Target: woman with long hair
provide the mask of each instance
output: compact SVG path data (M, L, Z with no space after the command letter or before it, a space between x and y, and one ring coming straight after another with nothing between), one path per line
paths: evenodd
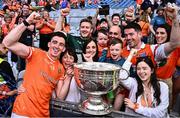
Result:
M176 67L177 65L178 67L178 59L180 59L180 48L177 48L164 59L161 59L161 60L157 62L157 67L156 72L158 80L160 80L164 82L168 85L169 89L170 103L169 108L171 109L173 104L172 103L172 91L173 85L175 88L180 85L175 84L177 83L172 83L172 77L175 71ZM157 27L155 35L156 41L158 45L162 45L167 42L169 42L170 38L171 28L168 24L165 24L161 25ZM175 100L175 97L174 98Z
M130 77L126 80L122 80L122 84L130 91L129 96L129 98L125 98L125 102L127 109L126 107L126 112L130 113L135 113L143 115L147 117L159 118L168 116L168 110L167 110L169 103L168 86L164 83L160 81L157 80L155 67L152 61L149 57L139 57L137 60L136 67L137 69L135 78ZM131 64L129 60L128 60L124 63L123 67L124 69L129 70ZM120 79L122 75L123 76L124 75L120 74Z

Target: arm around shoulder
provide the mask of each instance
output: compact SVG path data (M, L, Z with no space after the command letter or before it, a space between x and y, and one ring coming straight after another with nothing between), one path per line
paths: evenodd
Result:
M180 28L180 24L178 18L178 7L174 4L171 5L166 8L170 9L168 8L174 9L173 12L168 10L166 10L167 15L172 18L172 26L171 31L170 40L169 42L165 44L165 51L166 55L170 54L174 49L180 46L180 32L179 34Z

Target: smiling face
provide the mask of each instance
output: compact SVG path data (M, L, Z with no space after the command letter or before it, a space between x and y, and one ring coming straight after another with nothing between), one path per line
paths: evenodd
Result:
M82 38L87 38L91 36L92 31L92 27L90 23L88 22L82 22L80 25L80 34Z
M65 69L66 69L71 66L73 65L74 61L74 57L70 55L69 54L68 52L65 54L64 55L62 58L62 63Z
M25 16L29 15L30 10L29 12L29 6L25 5L23 5L22 10L23 12L23 16Z
M93 58L96 54L97 48L97 47L94 41L93 41L89 42L89 43L86 47L86 55L88 53L92 55Z
M160 28L160 26L156 31L155 38L156 36L156 40L158 44L162 44L162 43L166 42L167 38L167 33L165 29L164 28Z
M132 28L128 29L125 29L125 40L126 40L129 47L132 48L139 49L141 45L141 39L142 35L141 32L138 32L136 31Z
M119 26L111 26L109 30L109 38L110 40L114 38L122 39L121 38L121 30Z
M65 48L65 39L61 37L57 36L54 36L48 44L49 49L48 52L49 56L53 59L55 59L59 58L59 57L61 53L61 51L62 53Z
M114 45L111 45L110 48L110 55L113 60L118 61L120 59L120 55L122 51L122 44L118 43Z
M112 23L115 25L119 25L120 21L120 18L118 16L114 16L112 19Z
M43 11L43 18L45 19L49 19L49 13L47 11Z
M138 63L137 66L137 74L142 81L144 84L144 82L148 82L149 83L151 75L151 74L153 71L148 64L143 61L142 61Z

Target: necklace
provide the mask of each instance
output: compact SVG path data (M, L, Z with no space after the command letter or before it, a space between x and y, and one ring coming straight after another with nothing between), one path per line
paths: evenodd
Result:
M147 107L151 107L152 100L151 95L151 88L145 87L144 85L144 91L143 95L145 102L145 103Z

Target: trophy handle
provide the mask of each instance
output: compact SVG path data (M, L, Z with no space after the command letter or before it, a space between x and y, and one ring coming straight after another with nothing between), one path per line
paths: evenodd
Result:
M119 72L119 80L124 80L128 79L129 75L130 75L129 71L128 71L125 69L121 67L121 68Z

